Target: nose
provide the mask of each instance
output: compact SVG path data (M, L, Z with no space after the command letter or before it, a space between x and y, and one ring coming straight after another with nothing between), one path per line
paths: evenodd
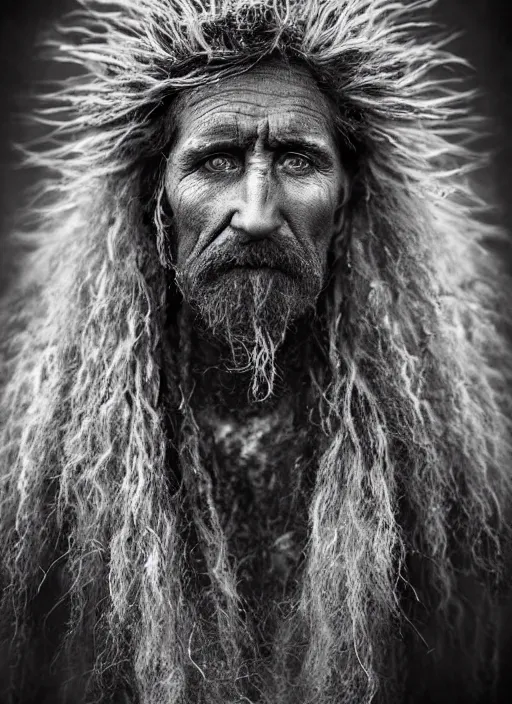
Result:
M281 226L282 221L277 202L277 190L267 169L262 169L256 167L247 171L240 185L241 190L240 199L231 221L231 226L241 234L246 242L267 238Z

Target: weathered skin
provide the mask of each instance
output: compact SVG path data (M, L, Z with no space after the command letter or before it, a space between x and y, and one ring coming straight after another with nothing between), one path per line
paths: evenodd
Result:
M478 162L462 145L474 138L475 122L453 78L461 62L424 34L424 21L408 10L430 9L430 0L406 3L377 0L83 0L86 14L58 47L86 70L57 97L64 114L46 111L58 142L34 160L50 168L34 232L20 233L38 246L26 257L19 283L1 308L6 336L2 405L0 493L0 700L8 704L125 704L424 704L487 703L506 666L507 618L498 613L509 581L510 449L509 400L505 398L512 362L501 330L507 320L497 315L506 281L486 244L496 234L470 181Z
M272 63L255 68L251 72L187 92L176 106L177 134L169 155L166 188L175 223L178 268L187 270L200 256L207 256L211 248L277 237L292 247L301 247L310 259L325 268L326 255L333 235L339 231L343 218L343 206L348 190L347 178L340 157L332 123L330 105L311 76L297 67L278 67Z

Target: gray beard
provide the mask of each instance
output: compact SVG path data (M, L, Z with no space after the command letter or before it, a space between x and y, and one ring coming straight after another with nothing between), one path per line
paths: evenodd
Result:
M230 371L250 373L249 393L253 400L263 401L273 394L277 375L276 352L283 342L290 324L315 305L316 295L303 287L293 278L279 271L264 269L233 269L203 286L183 287L185 299L199 314L204 325L212 335L227 345L230 352Z
M176 280L185 300L198 314L203 324L212 335L227 345L230 352L231 371L250 372L249 392L253 399L263 401L273 394L277 375L276 352L283 342L290 324L315 307L317 298L324 283L325 269L314 248L306 249L298 242L283 241L276 238L242 245L234 241L211 246L200 255L186 271L176 270Z

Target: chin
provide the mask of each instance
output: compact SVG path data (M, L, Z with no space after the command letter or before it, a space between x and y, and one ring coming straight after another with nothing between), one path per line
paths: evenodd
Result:
M203 324L210 334L230 349L230 371L250 372L249 392L252 398L261 402L274 394L274 381L277 377L276 353L284 341L290 325L316 303L316 296L306 287L300 279L270 267L254 268L236 267L218 275L210 283L190 290L194 295L187 299L199 314Z
M314 306L319 290L313 292L299 279L278 269L267 267L256 268L244 267L235 267L219 275L202 286L195 286L189 290L188 302L197 310L206 326L215 336L246 345L254 343L254 338L263 332L277 346L283 341L289 324L301 316L310 308Z

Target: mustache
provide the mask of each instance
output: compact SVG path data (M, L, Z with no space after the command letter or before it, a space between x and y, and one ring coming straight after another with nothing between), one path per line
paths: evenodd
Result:
M193 276L203 282L239 267L246 268L271 268L293 276L299 276L312 267L311 256L307 257L296 244L292 245L288 242L268 239L260 241L241 244L230 242L206 251L201 255L193 268Z

